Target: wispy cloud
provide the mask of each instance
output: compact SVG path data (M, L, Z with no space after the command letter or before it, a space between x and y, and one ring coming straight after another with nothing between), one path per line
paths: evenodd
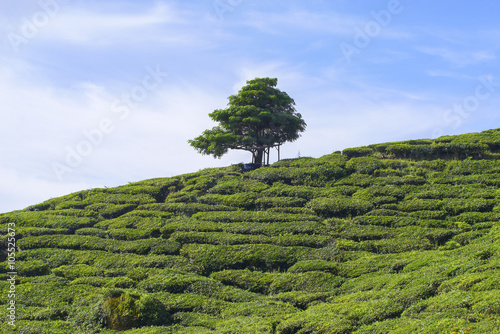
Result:
M82 44L92 46L109 44L114 45L123 43L144 42L159 39L165 42L185 43L190 40L185 34L168 34L167 26L182 25L186 23L180 10L171 5L159 2L154 7L135 13L115 11L100 12L91 9L69 8L60 14L46 30L45 38L51 40L74 44ZM159 35L160 30L164 32L163 37Z
M426 74L429 76L434 77L445 77L453 79L466 80L477 80L477 77L470 76L460 72L457 72L445 70L439 70L433 69L435 70L426 70Z
M245 14L245 19L242 24L252 27L266 33L279 34L285 31L312 31L337 35L347 35L352 34L353 27L364 22L363 18L349 15L331 12L327 13L319 13L294 10L279 13L275 12L250 11Z
M494 53L490 51L486 51L482 50L478 51L459 51L451 50L447 48L437 47L417 47L416 50L425 54L438 57L456 66L460 67L491 61L497 59Z

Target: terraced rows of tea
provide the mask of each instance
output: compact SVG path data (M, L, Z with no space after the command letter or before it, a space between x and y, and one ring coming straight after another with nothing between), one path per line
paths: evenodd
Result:
M125 333L144 334L169 333L273 333L278 334L331 333L500 333L500 129L480 133L425 140L382 144L345 150L321 157L285 160L245 173L240 165L205 170L175 177L148 180L119 187L87 190L50 200L23 210L0 215L2 231L0 310L2 333ZM9 239L7 226L15 226L16 241L15 278L16 328L8 324L11 269L6 250Z

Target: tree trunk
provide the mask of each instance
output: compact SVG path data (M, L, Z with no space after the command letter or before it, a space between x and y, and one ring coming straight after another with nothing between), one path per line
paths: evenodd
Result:
M262 149L258 149L260 150L257 150L253 157L254 159L253 163L255 163L261 165L262 165L263 156L264 150Z

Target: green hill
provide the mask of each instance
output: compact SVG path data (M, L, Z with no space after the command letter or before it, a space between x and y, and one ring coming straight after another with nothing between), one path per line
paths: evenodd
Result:
M23 210L0 215L2 252L0 262L0 333L117 333L123 331L128 334L185 333L266 333L285 334L326 333L500 333L500 128L479 133L374 145L346 150L321 157L286 160L246 173L240 165L211 169L169 178L153 179L113 188L87 190L50 200ZM9 324L14 300L16 328Z

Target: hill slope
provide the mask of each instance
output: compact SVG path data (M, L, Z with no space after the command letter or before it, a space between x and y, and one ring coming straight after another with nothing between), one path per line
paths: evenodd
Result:
M23 210L0 215L2 238L0 298L1 333L116 333L123 330L133 334L174 333L450 333L455 332L500 333L500 159L500 129L474 134L374 145L346 150L316 159L306 158L282 161L245 174L239 165L202 171L170 178L153 179L114 188L88 190L53 199ZM15 304L15 328L8 323L12 300ZM15 236L15 254L11 248Z

